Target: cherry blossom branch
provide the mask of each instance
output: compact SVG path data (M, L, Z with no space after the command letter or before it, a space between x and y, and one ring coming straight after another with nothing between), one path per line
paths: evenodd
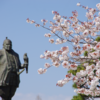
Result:
M95 41L95 36L100 36L98 33L100 30L100 13L99 11L98 16L94 15L100 10L100 3L96 5L99 10L93 9L95 8L90 8L80 5L80 3L76 4L86 9L87 10L86 14L87 20L86 22L83 22L77 19L78 13L79 12L75 11L72 12L73 16L69 17L69 19L66 18L68 17L61 16L57 11L53 11L55 23L54 23L50 21L51 26L50 27L50 28L45 27L45 25L47 22L48 21L44 19L40 21L44 22L43 23L43 25L37 24L35 21L27 19L27 22L35 23L35 26L38 27L40 26L48 30L56 36L59 38L56 40L56 44L60 44L64 43L68 41L71 45L72 44L74 51L69 53L69 51L70 51L68 46L63 47L59 50L53 51L45 51L43 56L42 54L40 58L51 59L52 64L50 65L49 63L45 63L45 69L40 68L38 71L39 74L42 74L46 72L48 68L49 68L52 66L58 67L62 64L63 67L76 72L73 76L72 73L68 73L66 76L66 78L57 82L57 85L61 87L67 83L68 81L73 80L73 81L77 86L78 89L74 91L77 93L84 94L88 96L89 97L99 97L100 95L99 83L100 81L100 60L99 62L100 56L100 42ZM51 37L51 34L49 33L44 35L46 36L44 37ZM78 70L80 63L84 69L80 69L78 72ZM49 41L50 43L54 43L54 39L49 39ZM76 34L77 35L72 35L72 34ZM91 22L88 20L92 20ZM71 29L71 30L69 29L70 27ZM85 52L87 54L85 55Z

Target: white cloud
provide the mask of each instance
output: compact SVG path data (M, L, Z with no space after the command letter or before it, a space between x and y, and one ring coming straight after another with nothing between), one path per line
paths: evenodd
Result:
M59 95L51 96L47 96L43 94L37 94L37 95L32 93L26 94L18 93L17 92L13 98L13 100L38 100L36 99L38 95L40 96L41 100L71 100L72 97L67 97L63 95Z

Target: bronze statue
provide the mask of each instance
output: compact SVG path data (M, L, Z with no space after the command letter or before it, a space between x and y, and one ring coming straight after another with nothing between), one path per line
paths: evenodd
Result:
M0 50L0 95L2 98L2 100L11 100L11 99L14 95L16 90L19 86L20 80L19 76L25 69L23 68L26 68L26 72L28 73L28 58L26 52L24 55L24 63L22 66L19 59L19 55L13 50L12 49L12 44L11 40L10 40L6 38L3 44L3 48L4 49ZM20 72L19 73L19 69L24 69Z

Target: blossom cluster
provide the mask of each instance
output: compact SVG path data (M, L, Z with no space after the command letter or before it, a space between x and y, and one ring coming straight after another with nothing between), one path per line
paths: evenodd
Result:
M53 64L45 63L44 68L45 66L44 70L43 68L38 69L38 73L41 74L45 73L49 67L50 68L52 66L58 67L62 65L63 67L69 70L77 70L78 67L81 63L84 68L84 70L80 70L80 71L75 74L77 75L72 75L72 73L68 73L65 77L64 79L58 81L56 85L61 87L63 86L71 80L76 84L78 89L74 91L77 93L86 94L84 95L100 96L99 82L100 80L100 60L99 62L100 56L100 42L98 42L96 41L96 37L100 36L99 34L100 28L100 3L99 3L96 5L97 9L93 8L90 8L83 6L79 3L76 5L86 9L87 11L86 13L87 21L81 21L76 17L78 17L78 13L75 9L75 11L72 11L72 16L68 18L65 16L61 16L57 11L53 11L51 12L55 15L54 16L53 18L54 22L50 21L50 25L52 25L48 28L45 27L45 26L48 21L44 19L40 21L44 22L43 23L43 26L39 24L38 25L35 21L27 19L26 21L29 23L35 23L35 26L41 26L44 28L48 29L50 32L51 33L46 33L44 36L49 38L49 42L53 44L53 43L58 44L67 43L71 43L73 47L73 52L70 52L68 45L60 48L62 49L54 51L50 51L48 50L44 52L44 55L40 55L40 58L45 59L50 59L52 63ZM54 35L58 38L56 40L53 38L51 38L53 34ZM87 55L85 56L84 57L84 52L87 52ZM97 14L99 15L96 15Z

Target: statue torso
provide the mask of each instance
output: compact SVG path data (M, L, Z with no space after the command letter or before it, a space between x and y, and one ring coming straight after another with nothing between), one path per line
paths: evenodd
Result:
M9 85L12 85L17 86L17 82L18 84L17 80L18 81L17 79L17 75L16 64L16 60L13 54L13 52L8 52L6 51L7 58L8 62L8 67L11 67L11 71L9 77Z
M15 60L14 56L12 52L6 52L7 56L8 60L7 58L8 62L8 66L11 67L11 72L16 72L16 60L15 62L16 58Z
M1 50L0 51L0 86L13 85L17 87L18 87L18 86L20 82L19 75L17 75L17 72L19 72L19 67L22 65L20 63L18 54L12 50L11 52L7 52L7 51L3 49Z

